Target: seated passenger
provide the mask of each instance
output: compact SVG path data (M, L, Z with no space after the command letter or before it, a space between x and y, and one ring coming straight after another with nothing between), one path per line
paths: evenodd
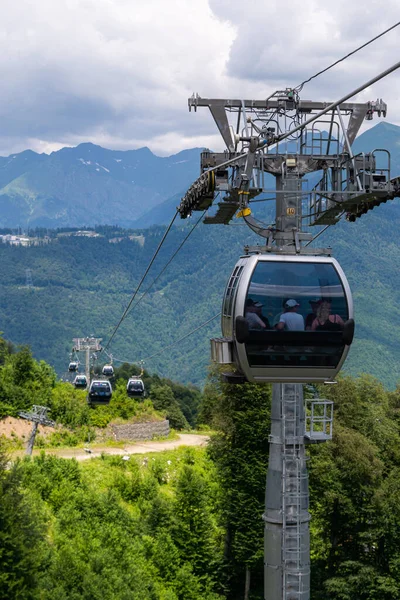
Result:
M303 316L297 313L298 307L300 306L298 302L294 299L288 299L285 304L285 313L281 314L279 322L276 326L277 330L281 330L285 329L291 331L304 331L305 325Z
M256 304L253 299L247 298L245 306L245 318L248 323L250 329L265 329L266 325L257 313L257 309Z
M318 307L317 311L316 316L312 324L311 331L341 331L344 327L344 322L340 315L336 314L331 314L331 302L328 300L323 300Z
M312 327L312 325L316 317L317 311L319 306L321 302L321 299L313 299L315 300L310 300L309 303L311 307L312 312L307 315L305 321L305 329L309 331Z
M262 309L264 305L257 301L254 304L255 311L257 315L264 323L267 329L271 329L270 324L268 318L262 314Z
M277 326L280 320L280 317L282 313L282 311L281 309L273 318L272 325L274 329L277 329ZM286 310L285 306L288 299L289 298L285 298L282 303L282 306L283 312L286 312Z

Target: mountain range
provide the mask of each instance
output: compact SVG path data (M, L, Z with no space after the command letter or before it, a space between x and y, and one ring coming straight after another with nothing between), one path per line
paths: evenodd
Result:
M99 224L116 224L128 227L135 225L142 226L140 219L146 221L146 215L167 200L174 196L182 194L199 173L199 149L190 149L168 157L157 157L147 148L128 151L108 150L90 143L85 143L73 148L64 148L49 155L36 153L30 150L0 158L0 227L45 227L52 228L69 226L76 227Z
M146 227L169 222L177 205L190 184L198 177L200 148L189 149L168 157L157 157L147 148L125 151L109 150L90 143L85 143L73 148L64 148L49 155L36 153L30 150L0 158L0 228L29 227L76 227L81 228L98 224L115 224L124 227ZM355 153L384 147L390 151L392 172L395 176L400 173L400 127L386 122L381 122L357 137L353 147Z

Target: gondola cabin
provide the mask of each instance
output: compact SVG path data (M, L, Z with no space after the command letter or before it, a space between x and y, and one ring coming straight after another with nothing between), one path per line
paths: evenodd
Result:
M79 363L76 361L71 361L69 364L68 370L71 372L75 372L78 371Z
M144 384L141 378L137 377L134 377L129 379L127 385L127 393L129 397L145 397L146 394Z
M212 358L220 364L232 363L236 366L237 374L226 374L225 379L230 382L322 382L334 379L344 362L354 335L353 305L351 293L346 277L338 262L334 258L326 256L255 254L241 257L234 268L225 291L222 310L222 338L211 340Z
M112 377L114 374L114 369L112 365L104 365L102 370L102 374L107 377Z
M84 375L77 375L74 380L73 385L78 389L86 389L87 385L87 377Z
M112 390L111 383L107 380L93 380L90 385L87 400L89 405L108 405L111 399L112 395Z

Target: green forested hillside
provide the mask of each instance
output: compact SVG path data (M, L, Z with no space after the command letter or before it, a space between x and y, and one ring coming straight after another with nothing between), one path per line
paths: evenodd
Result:
M156 227L136 232L144 235L144 245L126 238L120 243L109 243L107 237L93 239L74 237L62 238L46 246L24 248L0 245L0 330L16 343L30 343L35 357L44 359L54 366L60 375L66 370L73 337L93 334L108 340L158 244L165 230ZM151 291L126 319L114 339L110 350L117 359L133 362L158 354L145 363L147 369L183 382L203 383L209 362L209 338L220 334L218 319L181 342L163 352L167 346L219 312L225 284L244 244L256 241L247 228L236 224L229 226L199 226ZM348 373L369 372L393 388L400 376L400 317L399 300L400 276L397 267L400 261L400 250L397 241L400 228L400 207L396 200L377 208L354 223L344 222L326 232L318 241L323 246L332 246L348 277L354 294L356 318L356 337L345 367ZM188 222L172 229L150 274L144 290L179 245L192 223ZM32 274L34 289L25 288L26 271L29 267ZM125 235L117 229L115 236ZM108 230L108 237L115 234Z
M263 511L268 449L271 389L269 385L222 386L215 372L206 387L198 420L217 430L207 449L185 448L156 455L122 457L106 455L80 464L74 459L63 459L43 453L38 457L16 460L5 450L4 440L0 438L0 598L22 600L243 600L247 586L249 600L263 600ZM338 385L323 391L335 402L334 441L310 446L310 483L312 600L398 600L400 587L399 563L400 559L400 455L399 388L391 393L369 375L358 379L341 378ZM71 405L73 388L68 384L56 384L50 366L33 362L26 349L12 355L3 341L0 345L1 408L8 414L5 403L13 408L41 398L50 403L62 423L67 415L78 414L79 398Z
M146 392L145 398L133 400L127 396L126 385L129 378L139 373L137 367L126 364L116 369L114 375L111 379L113 390L112 398L109 405L90 408L87 403L87 391L76 389L69 383L58 381L54 370L44 361L39 362L34 360L28 347L23 347L16 351L13 345L0 338L0 419L9 416L18 417L21 410L29 412L34 404L48 406L53 420L65 428L55 430L47 439L49 445L76 445L81 442L95 439L95 428L104 428L115 419L129 420L135 422L159 420L167 418L172 428L179 430L195 426L197 422L198 409L201 402L201 393L199 389L143 372L142 377ZM39 435L36 441L39 445L42 441Z

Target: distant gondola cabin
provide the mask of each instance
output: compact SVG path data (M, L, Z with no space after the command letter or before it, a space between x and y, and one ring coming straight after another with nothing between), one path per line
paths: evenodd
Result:
M90 385L88 395L88 403L91 405L106 405L110 402L112 395L112 390L111 383L107 380L93 380Z
M114 369L112 365L104 365L102 370L102 374L107 377L112 377L114 374Z
M137 377L133 378L130 378L127 384L127 393L129 397L144 397L145 395L145 387L143 382L141 378Z
M75 388L81 389L85 389L87 386L87 377L84 375L77 375L74 380L73 385L74 383Z

